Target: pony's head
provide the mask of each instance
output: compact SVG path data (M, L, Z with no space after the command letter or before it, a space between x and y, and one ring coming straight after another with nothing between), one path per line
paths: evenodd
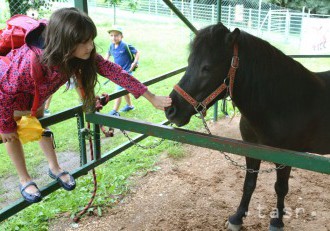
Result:
M228 90L224 90L214 98L209 96L223 83L228 81L226 79L231 65L233 54L233 48L236 40L240 33L239 29L235 29L232 33L223 24L219 23L218 24L207 27L199 31L191 45L191 50L188 61L188 66L184 75L170 95L172 99L172 106L166 109L165 113L167 118L178 126L186 125L190 120L191 116L197 113L197 111L204 111L208 108L213 105L215 101L226 96ZM206 100L209 101L206 105L200 103ZM197 105L193 106L193 103L189 102L194 100Z

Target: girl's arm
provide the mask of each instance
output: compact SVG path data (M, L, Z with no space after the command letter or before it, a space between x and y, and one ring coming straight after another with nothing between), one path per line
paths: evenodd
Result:
M110 61L105 60L102 56L98 55L96 57L96 63L98 70L98 74L99 74L117 84L126 89L136 98L140 97L147 89L147 87L140 82L125 71L118 65Z
M159 96L155 95L148 90L146 86L123 70L120 66L116 64L106 60L102 58L99 54L96 59L97 63L98 71L99 74L107 78L113 82L123 87L133 94L134 97L137 98L142 95L150 102L151 102L154 107L158 109L164 110L164 108L170 106L172 101L170 97L164 96Z

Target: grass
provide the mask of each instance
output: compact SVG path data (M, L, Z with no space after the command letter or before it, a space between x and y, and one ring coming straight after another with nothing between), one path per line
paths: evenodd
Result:
M161 74L186 65L190 32L180 21L161 22L156 18L147 19L135 18L133 14L127 14L116 20L124 29L124 41L134 45L141 53L140 67L133 75L140 80L144 81ZM133 175L159 170L154 165L162 152L173 158L181 158L185 155L180 144L172 141L165 141L163 144L152 150L144 150L133 147L113 158L97 168L98 191L92 208L98 215L104 206L115 206L129 191L129 178ZM64 214L65 217L71 216L80 211L89 201L93 187L91 173L77 180L77 189L72 192L67 192L61 189L44 198L43 202L29 207L0 224L0 230L48 230L49 221ZM72 119L65 122L52 126L56 139L58 153L73 152L78 153L79 148L76 127L76 120ZM143 98L132 100L137 109L121 116L156 123L165 120L164 113L156 110ZM99 53L105 55L109 45L109 39L106 31L111 27L110 17L103 13L98 14L94 13L90 15L96 23L98 28L98 36L95 41ZM64 92L64 86L54 94L50 108L53 113L78 105L78 98L76 92L71 90ZM24 146L28 169L34 176L42 165L46 165L44 156L35 142ZM151 91L159 95L168 95L174 85L179 79L181 75L172 78L149 87ZM4 145L0 145L0 153L4 153L0 157L0 172L2 179L13 174L12 169L13 167L5 150ZM102 152L109 151L128 139L118 132L115 137L102 140ZM114 91L114 85L110 83L104 86L103 82L107 80L100 78L100 83L95 90L99 95L105 92L110 93ZM201 121L193 117L191 123L185 127L192 130L200 130ZM150 145L160 139L150 137L143 141L141 145ZM314 71L327 66L325 60L315 60L318 64ZM113 103L111 102L101 111L105 113L112 109ZM212 113L208 113L207 120L212 119ZM5 188L0 188L0 193L4 192ZM310 59L304 62L310 64ZM134 132L129 135L134 136Z
M169 23L147 23L143 20L135 20L134 23L129 23L125 20L118 19L125 30L124 35L124 41L133 45L141 52L141 56L139 69L134 74L141 82L186 65L188 51L189 31L180 23L173 25ZM98 191L94 204L94 208L99 211L102 207L115 205L128 191L128 178L135 174L143 174L148 171L155 171L154 163L157 162L160 153L167 152L178 157L183 155L178 145L174 146L172 141L165 141L157 148L150 150L144 150L134 147L113 158L97 168ZM63 213L72 216L81 210L89 201L93 187L92 174L77 179L77 189L72 192L67 192L61 189L44 198L42 203L33 205L13 216L0 224L0 230L28 230L48 230L48 222ZM78 155L79 147L75 119L71 119L62 123L51 126L56 138L57 153L74 152ZM165 120L164 113L153 108L148 101L142 97L138 99L132 99L137 109L121 116L157 123ZM54 94L50 107L52 113L58 112L77 105L78 99L76 92L72 90L64 91L64 86ZM40 149L36 143L28 143L24 147L28 169L32 176L36 175L41 166L47 165ZM95 40L99 54L105 55L109 45L109 38L107 32L111 25L92 15L98 27L98 36ZM180 75L149 87L151 91L159 95L168 95L174 85L178 80ZM4 145L0 145L1 158L0 173L3 179L13 174L11 161L5 151ZM102 139L102 152L109 151L128 139L118 132L115 137L110 139ZM114 84L110 83L104 86L105 79L99 78L100 82L94 91L98 94L114 92ZM148 138L141 143L148 145L158 142L158 138ZM106 113L112 109L113 103L111 102L101 111ZM7 189L0 188L1 193ZM129 135L135 137L134 132Z

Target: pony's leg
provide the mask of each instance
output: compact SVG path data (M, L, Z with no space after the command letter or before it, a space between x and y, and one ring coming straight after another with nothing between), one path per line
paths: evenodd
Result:
M258 177L258 173L252 173L247 171L246 173L243 190L243 195L240 203L235 214L229 217L229 218L227 226L228 229L234 231L240 230L241 227L243 223L243 217L247 216L248 208L249 204L253 193L256 187L257 177ZM253 158L246 157L246 165L248 169L259 170L261 161Z
M275 185L275 189L277 196L277 209L274 214L273 218L271 218L269 230L272 231L278 231L283 230L284 225L283 220L283 215L285 215L284 207L285 209L284 201L285 197L287 194L289 189L288 182L291 170L291 167L287 166L285 168L277 170L277 179ZM278 164L275 165L278 167Z

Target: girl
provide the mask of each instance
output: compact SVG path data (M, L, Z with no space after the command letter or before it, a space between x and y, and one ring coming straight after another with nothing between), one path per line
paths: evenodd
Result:
M2 140L19 176L21 193L24 199L30 203L39 202L41 198L40 191L29 175L26 167L23 149L16 130L16 120L25 114L29 114L34 97L35 86L33 77L30 73L30 63L33 62L33 68L41 70L43 74L41 79L36 86L39 91L39 106L37 117L43 117L45 101L74 75L83 95L83 107L86 112L94 111L95 101L94 88L97 82L97 74L101 75L126 89L136 97L144 96L155 108L163 110L171 104L171 98L153 95L144 85L124 71L117 65L102 58L96 51L94 44L94 39L97 34L96 26L89 16L75 8L63 8L56 11L51 15L48 25L43 29L31 31L25 44L14 52L10 52L7 56L11 61L9 65L0 64L0 133ZM74 178L59 166L52 142L50 137L43 136L39 142L49 164L49 176L57 180L65 190L73 190L76 184Z

